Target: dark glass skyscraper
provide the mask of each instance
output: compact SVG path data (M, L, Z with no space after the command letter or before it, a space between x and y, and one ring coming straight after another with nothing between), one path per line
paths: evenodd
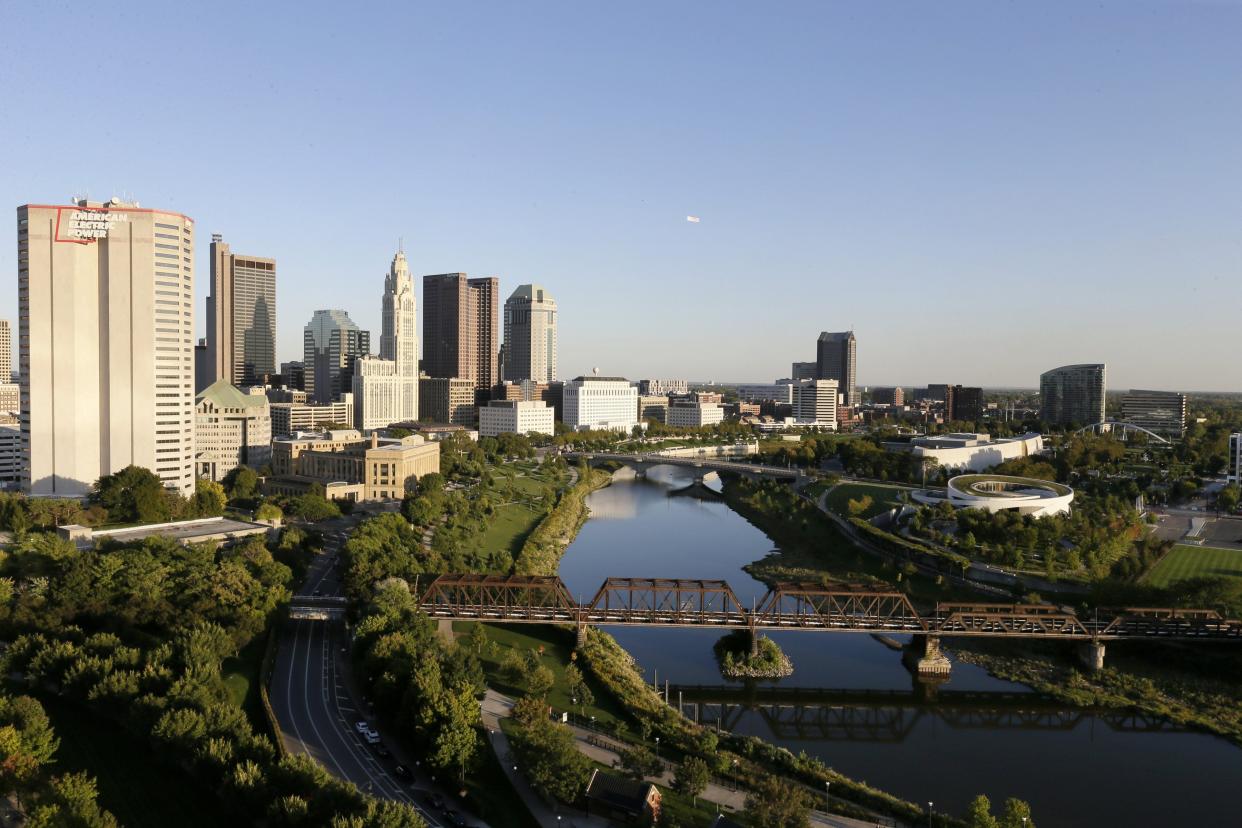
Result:
M816 373L818 379L834 379L838 381L839 391L844 397L845 404L856 408L861 402L861 394L856 387L856 339L852 331L846 332L822 332L817 341Z
M319 404L327 404L338 400L342 391L351 391L353 367L358 357L369 354L369 332L359 328L343 310L318 310L304 330L304 383L310 401Z
M1040 416L1045 422L1064 425L1074 424L1091 425L1105 420L1106 365L1102 364L1078 364L1059 367L1043 373L1040 378Z

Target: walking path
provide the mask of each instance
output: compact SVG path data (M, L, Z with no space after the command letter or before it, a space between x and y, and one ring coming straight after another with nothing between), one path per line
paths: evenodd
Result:
M599 826L611 825L607 821L563 810L561 814L565 819L561 824L556 821L557 814L532 791L512 761L509 743L500 728L499 719L510 717L513 706L513 700L489 687L481 704L483 725L489 730L492 746L514 786L541 825ZM620 764L619 745L614 740L601 738L597 733L575 725L570 725L581 752L592 760L614 768ZM744 810L746 795L744 791L731 789L711 782L698 799L718 805L724 813ZM810 823L827 828L871 828L884 823L859 820L813 810ZM670 788L675 770L667 765L661 774L645 777L646 781Z

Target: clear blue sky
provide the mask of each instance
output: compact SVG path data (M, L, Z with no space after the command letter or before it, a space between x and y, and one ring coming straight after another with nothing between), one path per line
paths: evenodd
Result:
M382 276L401 236L416 274L451 271L499 276L505 297L521 282L543 283L560 303L560 373L569 377L597 366L609 374L759 381L787 375L791 360L812 358L819 330L856 329L860 383L1036 385L1039 371L1064 363L1106 361L1110 387L1242 390L1238 335L1242 295L1242 5L1235 2L924 2L330 3L22 3L0 0L0 204L124 196L194 216L199 237L197 288L206 297L209 234L221 232L236 251L278 258L278 358L299 358L303 326L316 308L341 307L378 336ZM16 317L14 223L0 228L0 270L12 280L0 296L0 315Z

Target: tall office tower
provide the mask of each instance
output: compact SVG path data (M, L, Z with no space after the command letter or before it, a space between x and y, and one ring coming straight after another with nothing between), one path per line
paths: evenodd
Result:
M1184 393L1143 390L1132 390L1122 399L1122 413L1125 420L1160 435L1172 436L1179 439L1185 435L1187 408L1187 398Z
M840 394L840 386L836 380L811 379L799 381L793 385L793 396L792 409L795 420L806 423L816 423L836 429L838 420L838 398Z
M367 357L357 360L352 382L355 407L354 425L359 429L370 430L386 427L394 423L418 419L418 373L416 305L412 282L404 253L400 251L395 255L386 278L382 304L382 328L379 357Z
M317 310L304 330L304 385L311 401L320 404L334 403L342 393L351 392L355 360L370 352L369 332L361 329L350 319L346 310Z
M815 379L817 375L817 362L798 361L792 363L790 378L795 382L804 379Z
M498 279L491 277L470 279L463 273L424 275L424 344L423 369L429 377L470 379L475 388L491 388L497 382L498 310Z
M952 387L946 399L946 420L953 421L976 422L983 417L983 396L981 387L965 387L957 385Z
M24 205L18 208L19 350L23 442L28 461L23 476L24 488L37 495L82 496L97 479L133 464L150 469L168 486L187 496L194 490L193 221L181 214L147 209L114 199L104 204L82 200L67 206Z
M1089 425L1105 421L1106 366L1102 364L1080 364L1059 367L1043 373L1040 378L1040 418L1048 423Z
M301 361L288 361L280 364L280 373L286 387L291 389L304 390L305 382L305 364Z
M845 404L856 408L861 402L861 393L856 386L856 341L853 331L845 332L821 332L817 342L816 379L836 379Z
M1242 433L1231 433L1229 440L1228 462L1227 469L1227 482L1232 483L1242 483Z
M212 381L223 379L235 386L262 384L268 375L276 374L275 351L276 327L276 264L274 259L233 254L220 235L212 235L210 295L207 300L207 342Z
M12 379L12 345L10 324L8 320L0 319L0 383L10 383Z
M195 346L194 351L195 393L199 394L214 382L213 375L214 367L211 362L209 349L204 338L200 338Z
M530 284L519 286L504 304L503 379L510 382L529 380L546 383L557 379L557 308L555 300L539 285Z
M394 257L385 281L380 357L395 362L395 373L399 381L399 394L400 416L391 422L418 419L418 392L419 354L417 334L417 308L412 279L404 252L399 250Z

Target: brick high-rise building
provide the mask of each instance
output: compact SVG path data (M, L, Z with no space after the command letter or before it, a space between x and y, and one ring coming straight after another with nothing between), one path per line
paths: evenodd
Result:
M0 319L0 383L10 383L12 379L12 349L11 330L9 321L5 319Z
M239 387L262 384L276 372L275 350L276 332L276 263L274 259L233 254L220 235L212 235L210 295L207 300L207 348L211 383L220 379Z
M33 495L85 496L97 479L133 464L150 469L169 487L186 496L194 492L194 222L180 213L147 209L115 199L105 203L80 200L70 205L26 205L18 208L19 356L22 437L28 461L22 483Z
M489 389L498 382L499 332L499 281L496 277L469 278L463 273L424 275L423 369L428 376L438 378L458 378L470 380L474 388Z

